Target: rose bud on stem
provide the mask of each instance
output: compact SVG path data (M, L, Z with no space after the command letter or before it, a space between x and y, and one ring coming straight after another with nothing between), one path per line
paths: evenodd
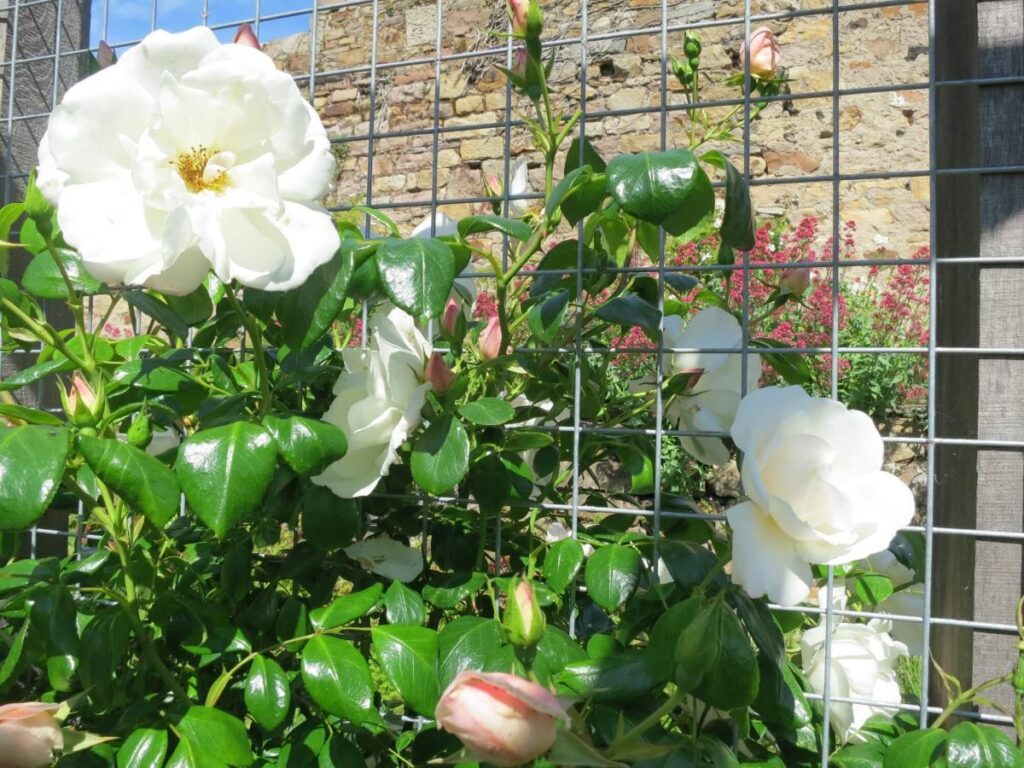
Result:
M509 593L502 624L511 643L522 648L532 647L542 638L546 624L546 619L538 604L530 581L517 579Z
M0 753L3 766L11 768L44 768L52 764L54 753L65 748L62 728L52 715L58 708L57 704L34 702L24 702L0 705Z
M259 42L249 23L245 23L239 26L233 39L233 43L261 50Z
M499 318L496 316L489 319L486 325L480 333L478 341L479 350L481 357L485 360L494 360L502 354L501 345L501 337L502 335Z
M779 285L780 294L793 296L798 299L802 297L809 287L811 274L809 268L795 268L783 270L780 278Z
M459 739L475 759L480 759L500 768L510 768L529 763L550 750L557 737L556 721L561 721L567 725L570 719L564 709L549 691L536 683L510 674L462 671L444 692L434 713L438 726Z
M439 352L433 352L429 360L425 370L424 379L431 384L435 393L439 394L443 394L448 391L455 380L456 376L454 372L446 365L443 354Z
M781 53L774 35L767 26L762 26L753 31L750 38L749 45L743 44L740 49L740 59L741 63L749 56L749 62L750 72L752 76L768 79L774 78L778 69Z

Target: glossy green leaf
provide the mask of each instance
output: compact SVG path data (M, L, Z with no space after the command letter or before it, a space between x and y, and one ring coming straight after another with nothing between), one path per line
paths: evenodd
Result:
M771 660L777 667L781 667L785 660L785 640L783 633L771 611L763 601L750 598L743 590L737 589L730 591L728 597L729 601L743 622L754 641L755 646Z
M357 504L353 499L340 499L325 487L313 486L302 499L302 529L304 537L317 548L326 551L337 549L353 542L359 534L362 524Z
M891 578L882 574L872 573L858 575L848 583L848 588L865 604L876 606L894 593L893 586Z
M213 756L230 766L249 766L252 761L251 748L244 724L237 718L222 710L203 706L191 706L173 727L183 740L187 741L197 754Z
M544 577L549 586L558 594L563 594L574 581L584 561L584 550L582 545L577 539L567 538L556 542L550 547L545 555L543 563L543 571Z
M384 605L388 623L396 625L422 625L426 619L426 609L422 597L399 581L394 581L384 594Z
M283 294L277 308L277 315L281 322L282 332L286 343L295 350L305 349L322 337L329 329L341 310L348 293L349 285L357 266L363 263L375 251L376 245L355 240L343 239L339 249L331 260L317 268L301 286Z
M639 326L652 335L656 335L659 330L661 318L660 311L636 294L623 294L598 307L595 312L596 316L608 322L627 328Z
M747 635L735 613L721 600L716 600L701 610L680 636L677 647L675 676L677 684L683 691L694 691L695 695L713 706L727 710L749 705L755 699L759 682L759 672L754 653Z
M530 307L527 316L528 325L533 336L545 344L549 344L563 327L565 317L571 298L570 292L564 290L555 292Z
M717 565L717 559L714 554L704 547L689 541L677 540L665 540L658 543L660 557L664 562L667 569L675 582L685 590L690 590L702 583L707 576Z
M584 165L589 165L595 173L600 173L606 170L606 163L591 141L583 136L582 141L578 136L573 138L567 151L563 171L563 176ZM582 142L582 162L580 149Z
M316 703L329 714L344 718L358 725L379 722L379 716L374 706L373 694L374 688L369 668L363 655L350 641L335 637L318 635L310 640L302 650L301 675L306 688Z
M288 679L283 669L273 658L260 655L253 657L245 683L244 699L248 712L259 725L267 730L272 730L283 722L289 710L291 701L291 693Z
M494 426L504 424L512 420L515 415L515 410L511 405L502 399L491 397L485 397L465 403L459 406L459 413L468 421L479 426Z
M213 313L214 307L208 291L205 285L201 285L190 293L182 296L167 295L163 297L169 308L189 326L199 325L209 319Z
M587 216L598 210L608 194L607 187L607 181L604 174L596 173L597 174L584 175L565 196L561 203L561 209L570 225L575 225Z
M784 354L772 353L770 349L788 349L788 346L773 339L765 338L752 338L749 345L758 351L761 356L784 380L788 384L802 386L811 380L811 372L804 355L799 353Z
M81 663L78 672L83 687L87 689L94 709L103 712L113 704L118 668L123 661L132 639L130 622L120 607L111 607L100 612L92 619L82 632L80 648Z
M156 296L139 290L127 290L121 295L129 304L158 322L162 326L176 336L183 339L188 335L189 325L173 308Z
M21 666L25 640L30 626L30 622L25 622L14 636L13 642L7 649L3 660L0 664L0 691L4 690L14 679Z
M651 677L643 654L632 652L602 659L582 661L570 664L554 677L554 681L559 691L583 698L617 702L634 700L644 696L654 688L657 683Z
M129 734L117 752L116 764L117 768L157 768L162 765L168 749L168 735L165 729L139 728Z
M721 152L713 151L703 155L702 159L726 172L726 191L725 208L720 231L723 242L738 250L751 250L755 245L755 217L748 186L742 173L733 166Z
M444 575L434 575L430 583L424 586L422 590L423 598L429 603L441 609L450 610L482 591L486 585L487 581L485 575L479 572L471 573L456 573Z
M323 421L297 416L280 417L276 416L266 416L262 422L273 438L279 453L286 463L297 473L304 476L319 473L328 465L342 458L347 450L347 440L345 435L338 427Z
M181 392L197 386L197 382L180 367L182 360L168 360L157 358L146 358L129 361L119 366L111 376L112 389L130 388L168 394Z
M74 599L67 588L61 585L48 587L35 595L31 607L31 619L35 636L45 639L46 668L50 684L57 691L70 691L71 679L78 667L80 643L77 626L77 612Z
M622 545L612 544L598 548L587 560L584 577L589 596L600 606L608 611L614 611L624 604L635 591L639 583L641 564L641 557L635 550Z
M434 630L416 626L378 626L372 629L372 642L375 656L384 672L406 702L418 713L431 718L440 694L438 676L438 635Z
M67 430L53 427L28 425L0 430L0 530L19 530L31 526L45 511L54 497L64 472L66 462L71 446L71 435Z
M646 658L650 677L661 683L667 682L673 678L675 653L679 638L696 617L701 607L701 596L695 595L683 601L671 605L657 620L649 634Z
M877 742L849 745L834 753L830 759L830 766L837 768L883 768L885 746Z
M386 294L398 306L416 318L424 321L437 316L442 312L449 296L456 276L454 255L447 244L437 239L411 238L406 240L391 239L383 241L378 247L376 258L378 272Z
M542 662L550 674L554 675L562 671L568 665L585 661L589 658L587 653L580 645L579 641L573 639L565 632L555 627L548 625L536 646L536 663Z
M550 218L557 209L558 210L566 196L580 183L592 175L592 170L588 164L574 169L565 175L555 186L548 198L545 207L545 217Z
M270 484L276 463L277 452L271 435L260 426L239 421L223 426L198 432L182 443L178 451L175 473L191 507L202 522L221 538L258 506Z
M886 751L883 768L928 768L947 764L943 757L947 736L946 730L921 730L907 733L892 742Z
M493 231L498 231L524 243L534 233L529 224L518 220L491 215L476 215L461 219L458 223L458 230L461 237L465 238L475 234Z
M606 758L593 746L584 741L578 736L569 731L559 729L557 733L555 742L546 757L546 761L561 768L579 767L602 768L628 768L628 764Z
M53 257L48 250L35 256L25 269L22 278L22 285L26 291L40 298L49 299L66 299L69 295L67 285ZM77 253L63 249L58 252L72 288L77 295L94 295L102 292L106 287L88 273Z
M693 153L683 148L662 152L647 152L619 156L610 161L607 168L609 190L622 209L643 221L662 225L673 234L681 234L698 222L714 214L714 195L708 179Z
M490 658L503 644L500 626L496 620L472 616L461 616L446 625L438 634L440 689L445 689L458 674L465 670L481 670L486 668Z
M414 481L426 492L436 496L444 494L453 489L468 472L470 447L468 434L459 420L449 414L434 422L413 443L410 465Z
M29 424L37 424L47 426L62 426L63 422L51 413L37 409L15 404L2 403L0 406L0 417L22 421Z
M796 731L812 722L813 712L807 699L787 661L780 667L766 654L762 652L758 657L759 681L758 691L753 706L773 732L789 741L796 741Z
M1024 765L1024 754L1006 734L992 726L967 722L961 722L948 733L946 756L948 768L1019 768Z
M180 489L173 472L156 458L141 450L117 439L102 439L80 435L78 443L81 453L96 475L133 508L142 512L156 527L163 528L180 511Z
M326 630L348 624L368 614L380 603L383 592L383 584L376 583L366 589L340 596L324 607L314 610L310 615L310 619L314 627L319 630Z
M51 374L68 371L75 367L74 363L61 356L25 368L0 380L0 391L9 391L16 390L34 383Z

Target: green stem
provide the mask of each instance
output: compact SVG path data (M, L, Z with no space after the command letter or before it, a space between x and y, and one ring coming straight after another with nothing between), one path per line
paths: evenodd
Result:
M51 237L46 235L45 241L46 247L59 271L65 284L68 294L67 304L72 311L76 331L83 342L84 362L81 367L87 372L92 373L96 368L96 363L90 343L86 343L88 336L86 332L82 302L78 295L60 255Z
M46 324L42 324L36 321L13 302L6 298L0 298L0 302L6 310L16 317L40 340L59 351L79 368L85 368L85 361L70 350L56 331Z
M956 696L930 726L931 729L937 729L958 709L986 690L1006 683L1012 681L1012 673L1008 673L1000 677L987 681L965 691Z
M687 694L677 689L662 705L633 728L615 740L607 750L607 755L613 759L626 747L630 745L651 728L659 724L663 717L671 713L684 699Z
M239 316L251 343L259 380L261 400L259 412L260 417L268 415L272 406L271 384L269 371L267 367L260 333L251 316L241 305L232 289L228 287L225 294L234 310Z

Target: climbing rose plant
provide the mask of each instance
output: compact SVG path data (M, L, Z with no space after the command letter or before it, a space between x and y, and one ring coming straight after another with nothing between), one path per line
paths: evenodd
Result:
M320 206L335 171L324 129L289 77L278 72L247 29L224 46L207 30L154 34L69 91L51 117L24 200L0 210L2 244L32 256L18 280L0 278L2 352L33 361L0 382L0 692L0 763L13 766L371 766L815 766L826 753L835 766L913 766L922 752L951 766L1021 766L1021 752L1001 731L965 722L949 730L918 730L916 687L927 670L919 635L894 635L920 617L924 563L911 492L882 469L883 442L869 416L805 391L812 369L778 339L755 334L733 289L739 265L757 246L747 182L726 156L703 145L733 135L743 121L700 109L700 38L689 32L672 66L694 108L678 148L603 159L548 85L537 0L513 0L508 13L516 50L508 77L543 165L543 186L535 191L522 158L509 181L486 179L483 212L456 221L436 212L407 234L382 211L359 209L364 229ZM665 484L659 464L664 439L703 465L740 461L745 498L727 509L707 508ZM730 81L758 97L779 92L785 58L770 29L760 28ZM770 294L746 309L764 318L804 299L808 273L778 268L757 273ZM662 231L686 246L715 228L715 263L699 270L664 262ZM72 527L68 552L31 555L24 532L44 518ZM654 370L619 388L606 383L628 337ZM93 302L130 313L134 333L92 331L84 308ZM996 682L1024 691L1021 671L963 692L949 679L950 703L935 727ZM60 395L61 409L41 410L27 398L39 383ZM43 308L51 300L67 304L74 328L55 328Z

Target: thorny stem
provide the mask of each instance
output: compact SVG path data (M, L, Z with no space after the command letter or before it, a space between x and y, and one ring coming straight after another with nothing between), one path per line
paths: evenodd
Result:
M260 333L253 322L251 316L241 305L230 286L224 293L234 310L239 316L252 346L253 355L258 374L261 396L259 415L264 416L269 413L272 405L271 384L269 371L267 367Z

